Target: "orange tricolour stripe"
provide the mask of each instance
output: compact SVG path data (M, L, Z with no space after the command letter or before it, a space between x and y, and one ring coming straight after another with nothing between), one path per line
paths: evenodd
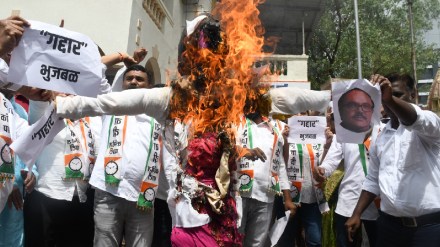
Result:
M78 153L70 153L72 154L68 154L64 155L64 161L66 167L72 159L76 157L80 158L82 154Z

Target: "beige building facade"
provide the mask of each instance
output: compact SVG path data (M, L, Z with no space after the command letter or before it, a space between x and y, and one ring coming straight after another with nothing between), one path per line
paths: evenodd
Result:
M118 52L126 52L131 55L136 48L143 47L148 50L148 55L142 63L148 70L153 71L154 83L166 83L169 78L173 78L177 72L177 48L186 20L190 20L202 13L211 11L217 1L213 0L37 0L0 0L0 18L5 18L13 13L18 13L23 17L29 20L34 20L59 25L63 18L65 22L64 27L70 30L79 32L89 36L107 54ZM307 62L308 56L304 54L275 54L265 58L279 74L276 78L275 86L292 86L304 88L311 88L307 76ZM115 73L116 68L110 69L110 75ZM279 6L285 0L277 0ZM278 25L277 29L282 30L283 26ZM266 4L270 5L270 0Z

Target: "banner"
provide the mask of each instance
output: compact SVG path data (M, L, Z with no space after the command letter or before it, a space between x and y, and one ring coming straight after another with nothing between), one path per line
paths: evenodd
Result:
M20 137L14 141L11 145L11 147L14 151L27 166L30 171L32 166L35 162L37 158L45 147L52 142L53 138L65 127L64 121L60 119L56 116L56 111L54 107L54 103L52 103L41 118L22 133Z
M326 117L308 116L295 116L288 119L288 125L290 129L289 132L288 141L289 143L306 144L321 144L326 142L325 134L326 124Z
M26 29L18 46L13 50L10 65L8 77L8 81L14 83L32 87L36 87L65 93L85 96L94 97L98 94L102 77L102 68L99 51L96 44L87 36L52 25L34 21L30 21L31 26Z

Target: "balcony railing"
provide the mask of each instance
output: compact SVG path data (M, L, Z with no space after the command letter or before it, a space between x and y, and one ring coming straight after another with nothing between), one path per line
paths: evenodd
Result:
M267 65L269 66L270 74L277 76L276 81L295 82L305 82L308 80L307 75L307 64L308 56L304 55L269 55L271 56L266 56L259 59L253 64L256 68Z
M266 60L262 61L258 61L255 63L255 67L257 68L263 66L269 65L269 69L271 74L276 75L282 75L287 76L288 69L287 66L287 61L285 60Z
M153 21L160 30L163 30L163 28L165 17L169 20L170 24L173 25L173 21L170 14L161 0L144 0L142 6Z

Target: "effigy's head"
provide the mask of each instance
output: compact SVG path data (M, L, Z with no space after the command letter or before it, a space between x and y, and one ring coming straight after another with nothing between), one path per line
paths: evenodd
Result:
M181 39L179 43L178 52L178 70L181 76L188 77L188 80L192 82L192 89L202 92L207 88L207 84L211 81L220 79L218 72L224 69L224 60L228 52L226 41L225 33L221 28L220 21L209 14L205 14L196 18L192 21L187 21L187 26L182 33Z
M182 78L172 83L174 93L171 102L170 118L179 119L184 122L191 122L193 136L197 137L209 132L218 133L225 132L229 133L230 139L234 140L234 126L238 126L246 113L255 111L263 105L268 106L267 99L262 96L267 95L268 87L260 85L253 70L253 65L256 59L263 56L262 49L264 43L261 23L258 17L259 12L257 7L259 1L224 0L216 4L212 13L197 17L192 21L187 22L187 26L183 32L178 51L178 70ZM265 104L258 100L264 99Z

